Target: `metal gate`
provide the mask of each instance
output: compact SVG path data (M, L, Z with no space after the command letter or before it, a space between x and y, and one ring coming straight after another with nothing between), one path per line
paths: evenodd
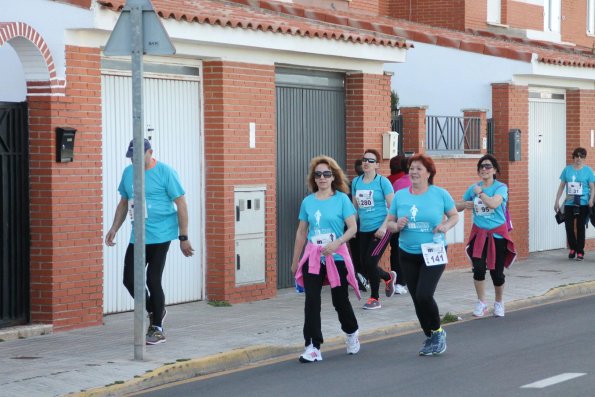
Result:
M329 155L345 170L346 145L345 126L345 106L344 75L335 73L294 71L285 69L277 69L276 74L277 134L277 261L278 288L291 287L294 282L291 270L291 264L298 221L299 208L302 200L308 193L306 182L309 163L312 157L319 155Z
M178 241L172 241L168 255L163 277L163 283L167 304L199 300L203 298L203 259L202 224L203 202L202 143L200 129L200 84L197 68L164 66L160 70L180 73L175 75L145 73L144 86L144 120L146 127L145 135L151 139L156 159L172 166L177 172L186 191L189 215L189 231L192 244L196 251L194 257L186 258L181 254ZM117 189L124 168L131 163L125 156L126 148L132 137L132 114L131 77L126 73L105 70L102 79L103 132L103 146L104 236L111 226L116 206L120 199ZM120 312L133 309L133 301L122 284L124 254L130 238L130 222L126 220L118 233L115 247L104 247L104 313ZM117 62L104 62L103 66L118 67Z
M556 223L553 214L553 206L559 183L559 176L566 164L566 110L565 97L564 93L537 92L531 91L529 101L529 206L528 210L529 222L529 252L562 248L566 246L564 226Z
M28 149L28 140L27 109L26 103L0 103L0 180L2 188L0 195L0 328L29 322L29 250L30 244L29 221Z

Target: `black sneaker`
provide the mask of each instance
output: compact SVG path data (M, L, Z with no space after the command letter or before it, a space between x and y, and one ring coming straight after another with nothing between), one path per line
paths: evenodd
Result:
M576 251L574 250L570 250L568 256L569 259L574 259L576 255Z
M369 283L367 279L360 273L356 273L356 277L358 282L358 286L359 290L363 292L367 292L367 290L369 287Z

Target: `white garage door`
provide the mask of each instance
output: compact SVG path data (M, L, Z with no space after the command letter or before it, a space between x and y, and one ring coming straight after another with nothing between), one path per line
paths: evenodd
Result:
M156 159L170 165L178 172L185 190L189 209L189 236L196 251L194 257L186 258L181 254L178 241L172 241L168 255L163 278L163 283L167 304L193 301L203 299L203 255L201 222L203 209L202 204L202 142L200 130L200 84L198 77L161 75L157 78L145 73L144 88L144 111L145 137L150 137ZM131 77L123 73L104 72L102 80L103 132L103 193L104 235L111 226L116 206L120 198L117 188L123 170L131 161L125 157L127 146L132 138L132 110ZM118 233L116 247L104 247L104 313L120 312L134 309L134 303L122 283L123 261L130 234L130 224L127 219Z
M555 222L553 209L559 182L559 176L566 164L566 111L565 94L561 92L553 92L530 91L529 106L529 227L529 252L557 249L565 247L566 243L564 225L559 225Z

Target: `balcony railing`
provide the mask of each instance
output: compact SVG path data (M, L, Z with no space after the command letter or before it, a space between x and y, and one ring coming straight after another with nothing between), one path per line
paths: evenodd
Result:
M479 152L481 147L481 121L479 117L432 116L426 116L426 147L428 152L439 152L442 154L459 154Z

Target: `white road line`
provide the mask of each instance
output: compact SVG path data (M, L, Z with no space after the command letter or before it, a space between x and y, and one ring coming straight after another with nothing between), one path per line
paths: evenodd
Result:
M556 384L576 378L586 375L586 373L565 373L548 378L529 384L520 387L522 388L544 388Z

